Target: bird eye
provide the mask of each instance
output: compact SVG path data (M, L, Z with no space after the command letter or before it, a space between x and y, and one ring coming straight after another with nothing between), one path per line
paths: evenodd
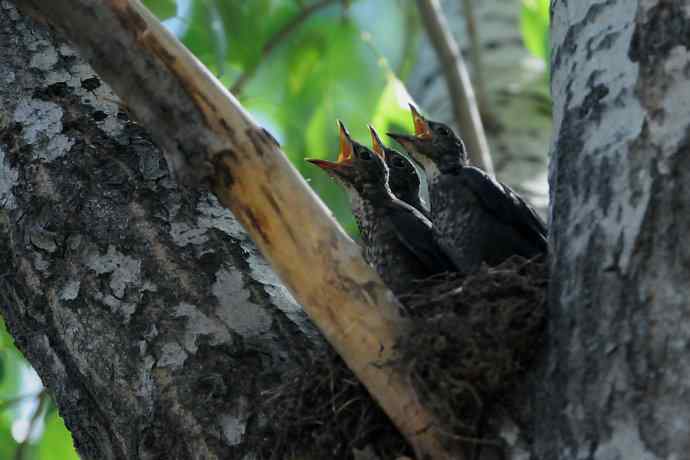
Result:
M372 159L371 154L365 149L359 149L357 153L358 153L359 158L365 161L368 161Z
M443 126L439 126L437 129L437 132L442 136L449 136L450 134L450 130L447 128Z

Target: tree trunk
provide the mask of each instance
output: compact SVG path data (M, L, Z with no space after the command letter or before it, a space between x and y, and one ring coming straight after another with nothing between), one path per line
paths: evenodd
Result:
M689 148L690 94L688 87L690 13L685 2L657 0L642 1L571 2L563 0L552 3L552 93L554 97L555 133L550 170L552 209L552 247L550 297L550 338L545 376L536 408L535 452L539 458L653 459L688 458L690 447L690 367L688 359L690 325L690 246L687 242L687 231L690 226L690 163Z
M261 387L281 381L283 371L294 366L298 358L321 346L322 341L287 290L280 283L230 212L219 206L210 193L178 189L161 154L141 127L130 121L118 99L66 42L55 38L48 28L22 17L11 4L0 1L0 256L4 273L0 280L0 309L15 340L53 394L82 458L88 459L174 458L185 459L239 458L252 451L251 435L256 417L251 417Z

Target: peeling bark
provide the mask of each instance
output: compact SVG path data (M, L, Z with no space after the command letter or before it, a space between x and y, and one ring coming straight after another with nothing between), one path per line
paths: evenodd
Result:
M251 436L258 420L251 412L262 386L281 381L281 372L294 365L302 355L323 345L308 319L271 270L233 216L207 192L180 189L170 175L164 157L141 127L131 121L117 98L72 48L46 28L22 17L9 2L0 1L0 205L1 312L14 338L52 393L84 459L178 458L183 459L239 458L253 451Z
M552 93L554 97L555 133L550 170L552 209L552 254L550 343L541 394L536 403L535 454L538 458L645 459L687 458L690 447L690 365L687 357L690 346L690 284L690 249L686 236L690 223L690 167L689 146L690 94L688 90L690 62L690 11L684 2L655 0L640 2L609 0L601 2L572 2L561 0L552 3Z

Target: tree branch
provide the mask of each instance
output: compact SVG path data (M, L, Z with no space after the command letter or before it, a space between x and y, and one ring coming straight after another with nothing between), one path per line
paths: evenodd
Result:
M438 422L420 402L413 387L398 371L381 364L395 359L394 347L398 335L404 333L407 323L400 315L397 301L362 257L358 247L335 222L330 213L290 163L270 134L255 123L229 92L136 0L106 0L99 2L88 0L18 0L19 5L34 11L60 29L76 43L104 80L110 84L166 153L179 178L188 184L209 181L221 203L231 209L308 314L408 440L420 457L439 459L461 458L461 453L448 451L441 444Z
M417 0L417 5L429 38L435 50L443 70L455 118L468 149L471 162L488 173L493 175L493 167L488 146L471 83L462 56L443 16L438 0Z
M463 15L465 19L467 33L467 37L469 42L470 58L472 62L473 75L473 79L476 90L476 95L478 106L482 121L490 132L497 127L497 122L489 106L486 88L484 82L481 46L474 8L472 0L462 0L463 6Z
M284 41L288 35L298 28L303 23L313 14L319 10L342 0L321 0L303 8L299 13L274 33L267 41L264 45L261 51L261 55L262 59L266 59L278 45ZM237 98L246 84L255 74L261 61L243 71L232 85L230 90Z

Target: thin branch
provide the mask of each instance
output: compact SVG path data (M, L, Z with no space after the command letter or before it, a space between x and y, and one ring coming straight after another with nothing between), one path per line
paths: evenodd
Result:
M43 392L39 392L40 393L22 395L9 399L4 400L0 400L0 412L1 412L27 399L39 397Z
M496 128L497 124L496 120L489 106L487 92L483 75L483 67L481 47L473 0L463 0L463 14L465 19L467 35L469 43L470 57L472 64L473 76L472 80L476 88L476 94L478 105L482 120L489 131Z
M463 58L443 16L438 0L417 0L417 6L426 29L427 34L434 48L443 70L455 119L467 146L471 163L483 169L489 174L493 174L493 167L488 146L473 90Z
M401 47L403 53L395 73L402 81L408 76L416 58L417 49L414 45L419 37L420 27L414 5L401 2L400 7L404 13L403 40Z
M276 47L284 41L284 40L313 14L319 10L343 0L321 0L305 7L289 21L274 33L267 41L264 45L261 51L261 58L257 63L243 71L232 85L230 90L235 96L239 96L247 82L255 75L260 63L268 57Z

